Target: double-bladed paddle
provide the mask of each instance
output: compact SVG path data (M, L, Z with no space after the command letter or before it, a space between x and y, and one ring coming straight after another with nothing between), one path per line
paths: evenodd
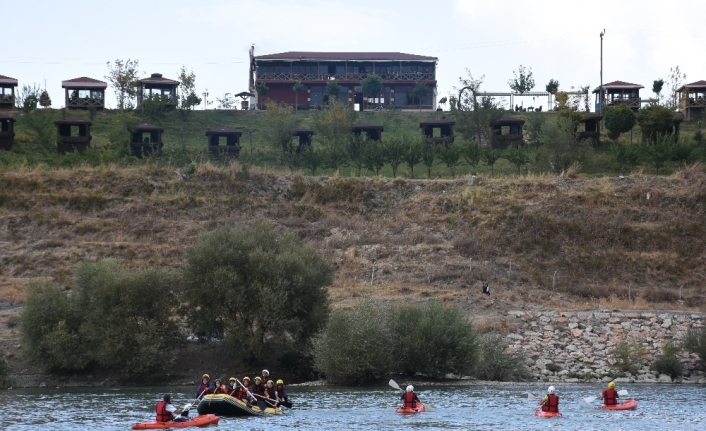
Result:
M394 389L399 390L404 392L404 391L395 381L391 379L388 384L391 387ZM425 411L430 412L435 412L436 410L432 407L425 404L424 403Z

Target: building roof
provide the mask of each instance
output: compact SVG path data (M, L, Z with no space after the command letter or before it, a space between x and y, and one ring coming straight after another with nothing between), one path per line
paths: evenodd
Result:
M375 124L362 122L364 123L360 123L353 125L353 129L356 130L356 129L363 130L378 130L382 131L384 126Z
M308 52L290 51L282 53L264 55L255 57L256 60L284 60L288 61L305 60L360 61L439 61L436 57L425 56L395 52Z
M62 119L54 122L55 125L92 125L92 122L81 118L71 117L69 118Z
M166 78L164 78L162 74L158 73L152 73L150 77L141 79L141 80L137 81L144 84L151 84L174 85L179 85L179 82L177 81Z
M8 84L17 86L18 84L18 80L7 76L1 75L0 76L0 84Z
M676 91L681 91L685 88L692 89L706 89L706 80L700 80L689 84L685 84Z
M8 121L15 122L16 120L12 115L4 113L0 113L0 120L3 121Z
M502 117L494 122L492 123L495 125L503 125L520 124L524 124L525 120L519 118L504 116L502 116Z
M451 120L437 119L433 120L431 120L423 122L420 122L420 126L418 127L437 126L451 126L455 125L455 121Z
M62 81L62 88L99 88L104 89L108 87L106 82L87 77L80 77L73 79Z
M302 128L298 127L291 130L294 135L300 135L304 134L304 135L308 134L313 135L314 133L314 131L310 129Z
M127 128L131 131L136 132L151 132L153 131L162 132L165 130L161 127L145 123L142 124Z
M581 118L580 122L593 121L598 121L602 120L603 116L599 113L587 113L589 114L584 114Z
M240 136L243 132L240 130L224 127L220 127L222 128L211 129L207 130L205 134L206 136L217 135L235 135Z
M604 88L609 89L640 89L644 88L644 86L637 84L630 83L622 81L614 81L603 85ZM593 93L598 93L600 87L593 90Z

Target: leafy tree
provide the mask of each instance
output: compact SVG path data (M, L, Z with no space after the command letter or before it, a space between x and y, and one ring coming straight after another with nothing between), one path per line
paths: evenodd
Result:
M672 156L671 160L678 163L688 163L692 162L695 157L695 153L693 145L687 139L682 139L678 142L673 144Z
M361 85L363 93L366 98L378 98L382 89L382 81L381 77L376 74L369 74L361 81Z
M558 91L560 83L556 80L551 78L545 88L547 92L553 95Z
M702 327L703 328L692 328L688 329L682 340L683 347L690 352L695 353L698 355L700 363L702 369L706 368L706 328Z
M616 141L620 136L620 134L630 131L634 126L636 122L636 117L632 109L625 104L621 104L617 106L610 107L606 110L604 120L605 126L609 131L609 138Z
M459 77L459 87L454 86L454 90L457 91L458 95L455 99L455 104L451 102L451 107L456 109L459 111L472 111L480 109L480 103L478 96L479 91L484 79L484 75L477 79L473 78L472 74L469 69L466 68L467 78Z
M224 340L233 353L253 362L267 358L273 351L290 349L305 350L313 336L323 328L329 314L329 300L326 288L333 280L333 267L314 248L306 244L292 231L279 232L266 222L257 222L245 227L224 226L201 235L196 243L186 249L186 265L183 271L184 297L183 309L191 328L201 333L209 332L215 316L222 316L221 323L227 334L233 334Z
M429 91L429 87L425 84L421 82L415 82L415 84L413 88L413 93L418 100L419 100L420 108L420 113L421 111L422 101Z
M43 108L47 108L51 106L52 102L48 93L46 89L45 89L41 94L39 98L39 103Z
M520 65L517 72L513 71L514 78L508 81L508 84L513 91L520 94L523 94L530 91L534 88L535 84L531 68L525 69L524 65Z
M220 98L216 97L216 101L218 102L218 109L233 109L237 106L237 102L235 98L230 94L232 93L225 93L223 97L224 98Z
M383 144L385 151L386 160L390 165L392 169L393 173L393 178L396 178L397 169L404 159L406 150L404 143L401 138L395 137L391 137Z
M663 347L660 355L656 357L654 363L653 361L652 369L662 374L666 374L673 378L681 377L683 373L682 365L678 355L680 348L673 340L669 340Z
M491 171L492 175L494 170L494 165L498 159L500 159L502 155L502 151L498 149L494 149L489 147L487 147L482 150L481 159L486 166L490 167Z
M377 177L381 168L385 165L386 161L386 156L385 149L383 145L377 142L368 142L364 147L364 153L365 165L366 169L374 171Z
M653 82L652 91L654 92L657 97L657 103L659 103L661 98L661 92L663 88L664 84L664 80L663 79L659 79L654 81Z
M482 150L479 144L475 140L465 142L462 148L462 154L463 158L468 165L472 167L474 176L476 173L476 169L479 162L480 162Z
M670 136L662 135L657 137L655 143L648 142L642 145L645 158L652 163L658 173L660 168L664 166L665 163L673 158L674 150L674 145Z
M479 339L479 355L475 375L478 379L494 381L516 381L529 380L532 376L526 365L526 356L520 351L511 351L507 339L500 333L492 332L482 335Z
M620 164L621 173L625 173L626 169L635 167L640 162L640 151L638 145L629 145L617 143L613 143L611 146L611 151L617 163Z
M303 85L301 81L297 81L292 88L295 94L295 101L296 109L299 109L298 100L298 98L299 94L305 90L305 86Z
M293 143L293 130L296 125L296 121L293 108L289 105L278 104L268 100L265 119L265 138L268 140L275 152L281 151L291 154L295 149Z
M503 111L487 99L478 96L484 77L477 79L473 78L472 74L467 70L468 78L459 78L460 87L453 87L458 93L455 104L451 105L453 114L456 120L456 130L468 140L475 140L479 142L490 142L492 135L491 124L503 116Z
M637 115L637 121L641 129L643 134L646 134L655 143L658 135L663 135L669 131L673 126L674 115L672 110L664 106L654 104L640 110Z
M137 94L137 90L140 71L138 71L139 64L138 60L133 60L129 59L125 60L116 59L114 63L107 62L108 73L105 77L111 84L115 92L118 105L121 110L126 109L130 109L135 106L133 102Z
M426 166L427 170L427 178L431 180L431 175L432 167L434 164L436 157L436 146L425 142L423 146L422 155L422 163Z
M503 157L516 167L518 171L518 175L520 175L522 166L525 166L530 163L531 159L527 154L527 151L523 148L511 146L503 152L502 158Z
M531 115L527 122L525 134L528 142L535 146L541 145L541 131L546 121L546 116L542 115Z
M31 85L33 86L25 85L19 90L16 99L16 104L18 108L27 113L37 108L42 94L42 89L36 84Z
M566 114L552 118L546 122L542 129L541 138L543 145L540 153L541 157L549 167L550 171L554 172L567 170L570 166L576 162L583 163L591 150L592 146L588 140L579 140L576 133L577 124L581 114L565 110Z
M678 104L678 90L683 84L686 78L686 74L681 72L678 64L674 69L670 68L670 72L668 78L670 86L670 99L667 107L673 110L677 108Z
M325 141L334 140L340 140L347 139L351 133L356 117L356 113L346 104L340 101L336 98L332 98L329 102L322 110L317 112L314 117L314 128L319 136Z
M569 109L569 94L563 91L557 91L554 95L555 100L557 104L559 110L564 110Z
M461 151L455 144L450 144L441 148L439 155L440 162L447 166L450 171L453 179L455 177L456 169L460 163Z
M327 140L324 145L324 160L325 166L331 169L336 173L339 173L341 167L347 166L349 161L348 144L350 140L350 136L346 136Z
M302 150L300 155L303 166L304 166L311 171L311 175L315 176L318 169L322 166L324 162L322 152L314 148L314 144L306 147Z
M414 166L418 164L422 161L423 155L423 146L426 143L423 143L418 140L410 139L408 137L403 159L405 163L409 166L412 180L414 177Z
M257 91L259 97L258 98L260 102L260 109L262 109L264 98L264 97L269 91L269 87L264 83L261 82L256 84L256 93ZM267 104L264 105L267 106Z
M179 108L190 110L199 105L203 100L196 95L195 82L196 77L193 71L187 72L185 66L182 66L178 75L180 99L179 104Z
M365 147L368 143L365 141L358 135L351 134L347 140L347 145L348 159L355 170L356 176L360 177L362 169L366 166Z
M341 90L341 86L335 81L330 81L326 83L325 94L329 96L329 101L335 98L337 99L339 95Z

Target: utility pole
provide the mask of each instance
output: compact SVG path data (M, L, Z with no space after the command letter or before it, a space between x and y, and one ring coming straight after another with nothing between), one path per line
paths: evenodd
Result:
M604 113L604 99L603 76L603 38L605 34L605 28L600 34L600 85L599 90L600 98L599 96L600 109L600 113L603 117ZM601 125L601 130L603 127L603 119L600 123Z

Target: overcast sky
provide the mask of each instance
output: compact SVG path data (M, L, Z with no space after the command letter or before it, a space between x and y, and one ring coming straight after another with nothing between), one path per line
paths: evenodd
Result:
M706 0L639 1L635 0L587 1L559 0L303 0L118 0L1 0L2 44L0 51L0 74L17 78L21 84L45 84L57 108L63 105L62 80L85 76L105 80L107 60L137 58L144 76L157 71L173 79L182 65L194 70L199 94L208 88L209 98L247 90L248 49L254 42L256 55L293 51L395 51L438 57L438 98L449 94L469 68L474 77L486 76L482 89L489 91L509 91L507 82L520 64L533 68L537 91L542 91L550 77L558 80L564 90L583 85L597 86L600 81L600 33L604 28L604 82L620 80L644 85L643 98L649 97L653 80L667 77L671 67L679 66L689 83L706 78ZM108 104L115 108L115 98L109 87Z

